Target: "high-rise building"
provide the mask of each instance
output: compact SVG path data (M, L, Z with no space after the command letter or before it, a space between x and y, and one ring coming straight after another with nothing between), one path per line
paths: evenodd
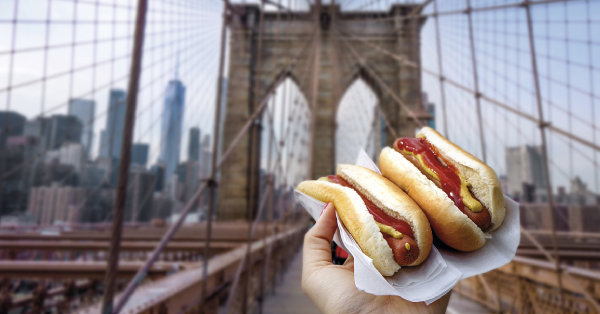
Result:
M28 121L24 124L23 135L30 137L37 137L40 141L40 151L47 151L59 149L63 144L68 142L73 143L80 143L81 141L83 126L81 121L76 116L62 115L59 114L48 117L38 117Z
M200 182L199 180L200 168L198 162L192 160L188 160L179 164L177 170L177 176L179 181L182 185L182 190L180 194L180 199L183 203L187 203L192 197L195 194Z
M85 146L80 143L64 143L58 151L58 157L60 164L73 166L78 172L80 171L85 162L86 158Z
M4 166L7 171L0 171L0 176L4 176L0 181L0 215L6 215L22 213L26 209L29 190L34 184L35 176L35 158L39 150L39 139L35 137L17 136L12 136L7 138L4 150L0 151L0 166Z
M109 108L105 128L101 133L99 153L99 157L111 157L119 159L121 154L121 148L123 137L125 119L126 109L126 92L119 89L110 89Z
M0 150L4 149L7 138L11 136L18 136L22 135L26 119L23 115L12 111L0 111Z
M97 189L103 186L104 180L106 176L106 169L102 168L95 164L90 163L83 166L79 173L79 186L89 189Z
M161 144L159 160L165 165L165 182L169 182L176 170L180 158L181 140L183 121L183 117L185 102L185 86L177 78L170 81L166 89L163 110L161 129Z
M33 119L29 120L26 121L24 126L23 133L24 136L29 136L36 137L41 139L45 124L48 123L49 119L47 118L38 117Z
M95 101L91 100L81 99L71 99L69 103L69 107L68 111L69 115L77 117L83 125L80 142L82 143L85 149L86 156L89 158L91 152L91 148L93 143L93 129L94 125L95 105Z
M514 198L527 201L544 201L547 199L546 192L546 178L542 150L541 146L535 146L523 145L516 147L506 147L506 154L507 184L507 191L503 191Z
M202 149L200 167L200 179L206 179L210 176L212 167L212 155L211 138L209 135L205 135L202 141L201 148Z
M148 160L149 146L148 144L140 143L133 143L131 149L131 153L130 164L133 165L135 164L143 167L147 167L146 166Z
M83 126L81 121L76 116L63 115L57 114L50 117L38 117L25 123L23 134L26 136L32 136L40 138L40 147L41 151L47 151L59 149L63 144L68 142L73 143L80 143Z
M189 133L188 154L187 158L192 161L199 162L200 160L200 129L196 127L191 127Z
M165 172L165 168L163 164L159 163L157 163L151 167L150 171L154 174L156 178L155 189L156 192L161 192L164 190L165 182L164 178Z
M86 193L85 189L77 187L60 186L58 183L53 183L51 186L32 188L29 200L28 212L39 221L40 224L52 224L61 222L66 223L74 223L79 222L80 211L84 207L84 203L86 198Z
M156 179L155 175L151 172L144 169L136 168L132 168L129 173L129 181L128 185L124 216L124 221L137 222L148 222L152 217L152 212L154 196L154 186Z

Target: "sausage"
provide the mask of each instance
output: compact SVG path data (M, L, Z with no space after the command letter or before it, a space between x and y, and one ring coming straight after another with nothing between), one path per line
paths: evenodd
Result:
M481 212L477 213L473 212L468 207L458 208L470 219L483 231L486 231L490 226L491 222L491 218L489 213L486 207L482 205L483 208ZM421 164L415 156L408 154L401 150L400 151L401 154L414 165L431 181L439 188L442 189L442 186L439 180L435 178L430 174L422 168ZM470 190L470 192L472 197L478 200Z
M405 235L401 238L397 239L387 234L382 233L383 236L392 250L395 259L401 266L405 266L410 265L416 261L419 255L419 248L414 240L410 237Z

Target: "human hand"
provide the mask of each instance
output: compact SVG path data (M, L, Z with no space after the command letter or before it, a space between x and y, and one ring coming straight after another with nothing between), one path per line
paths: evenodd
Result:
M351 255L343 265L332 265L330 244L337 228L334 203L328 203L314 227L305 234L303 253L302 286L303 291L324 314L351 313L409 313L413 314L422 313L445 313L450 297L450 293L428 306L424 302L413 303L396 296L376 296L358 290L355 285L354 278L354 261Z

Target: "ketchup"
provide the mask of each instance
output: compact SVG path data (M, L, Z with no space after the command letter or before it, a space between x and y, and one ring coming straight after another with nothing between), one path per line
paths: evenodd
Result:
M377 222L390 226L402 234L413 238L414 234L412 229L409 224L405 222L389 216L382 210L346 181L342 177L334 175L330 175L327 177L329 182L339 184L351 188L357 192L364 202L367 208Z
M460 194L461 188L461 180L454 170L443 165L436 159L436 156L425 140L421 138L410 138L406 137L397 139L396 146L400 149L415 155L421 155L423 161L429 169L437 175L441 184L443 190L461 211L463 211L464 206L462 198Z

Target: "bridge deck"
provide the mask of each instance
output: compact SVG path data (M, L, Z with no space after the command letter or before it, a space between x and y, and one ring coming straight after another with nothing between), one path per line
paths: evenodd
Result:
M322 313L318 309L303 293L301 287L302 263L302 246L299 251L295 256L293 261L284 277L284 280L281 285L277 287L275 294L270 295L266 297L263 307L263 314L318 314Z
M284 281L277 287L275 294L269 295L265 298L262 312L266 314L318 314L322 313L318 309L303 293L301 287L302 263L302 246L293 261L284 277ZM493 313L489 309L467 298L463 297L456 293L452 294L446 314L482 314Z

